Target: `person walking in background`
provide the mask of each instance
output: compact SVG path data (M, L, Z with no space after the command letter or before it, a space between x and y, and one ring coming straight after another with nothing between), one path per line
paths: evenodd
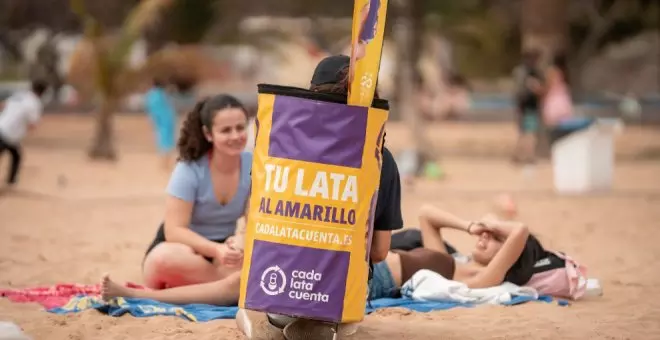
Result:
M2 112L0 115L0 157L5 151L9 151L12 158L10 170L6 181L9 186L16 184L19 174L22 155L20 144L23 139L29 130L33 129L41 117L43 108L41 97L47 88L47 85L42 82L36 81L31 84L31 90L18 92L9 97L4 104Z
M540 104L543 91L543 78L538 68L540 53L534 50L523 53L522 59L522 63L514 69L513 76L516 88L515 98L517 109L517 117L519 132L519 136L514 150L513 161L517 163L533 163L535 160L535 153L537 138L537 133L540 127Z
M173 152L175 147L176 131L176 111L165 89L165 85L160 79L155 79L152 87L147 93L145 99L146 110L153 124L158 149L161 155L163 163L162 167L168 171L173 164Z
M558 126L562 122L569 120L573 117L573 107L572 100L569 89L569 84L567 74L567 62L565 56L558 55L553 58L552 64L546 70L544 75L545 81L545 85L542 108L542 114L544 123L551 128Z

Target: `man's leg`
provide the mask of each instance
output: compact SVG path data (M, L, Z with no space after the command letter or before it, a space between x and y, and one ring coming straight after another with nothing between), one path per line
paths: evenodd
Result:
M9 185L15 184L18 178L18 174L20 169L21 157L21 151L19 146L7 146L7 149L10 153L12 158L10 171L8 175L7 182Z

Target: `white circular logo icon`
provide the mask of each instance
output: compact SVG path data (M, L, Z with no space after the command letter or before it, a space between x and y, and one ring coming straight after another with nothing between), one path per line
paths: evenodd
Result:
M373 78L371 73L367 73L363 75L361 79L361 86L367 88L371 88L373 85Z
M260 285L263 291L268 295L273 296L278 295L284 292L286 285L286 277L284 273L279 266L275 265L268 268L263 272L261 278Z

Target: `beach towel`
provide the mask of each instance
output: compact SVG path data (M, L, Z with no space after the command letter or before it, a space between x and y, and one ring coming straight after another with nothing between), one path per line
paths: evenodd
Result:
M402 295L416 301L429 301L450 302L464 304L494 304L507 305L514 301L518 302L524 300L529 301L536 300L540 297L536 290L530 287L521 287L509 282L505 282L498 286L494 287L479 289L470 289L464 283L447 279L432 271L428 270L420 270L411 277L403 286L401 290Z
M189 321L198 322L204 322L219 319L234 319L239 307L235 306L226 307L202 304L174 305L148 299L128 298L115 298L108 302L104 301L97 296L78 296L73 298L67 303L60 307L49 309L48 312L59 314L66 314L79 312L91 309L95 309L102 313L117 317L127 314L137 317L166 316L177 316Z
M95 309L102 313L117 317L127 314L137 317L166 316L177 316L192 322L204 322L221 319L234 319L239 308L235 306L225 307L201 304L174 305L147 299L125 298L115 298L108 303L102 300L97 296L79 296L73 298L66 304L60 307L49 309L48 312L59 314L67 314L80 312L91 309ZM449 309L459 307L472 307L474 304L451 301L425 301L415 300L408 297L388 298L373 300L368 303L366 310L367 315L379 309L394 307L400 307L419 312L426 312ZM502 305L515 305L535 300L551 302L552 298L543 296L536 299L529 296L513 296L510 300Z
M397 307L404 308L418 312L424 313L441 310L446 310L458 307L473 307L477 305L470 303L464 303L446 300L447 301L431 301L415 300L406 296L398 298L383 298L370 301L367 307L367 315L377 310L385 308L392 308ZM537 301L549 303L554 301L552 297L545 295L534 298L530 296L519 296L513 295L511 299L508 302L504 302L500 305L507 306L512 306L521 304L532 301ZM567 305L567 302L563 300L557 300L559 306L563 306Z
M62 283L51 286L45 286L28 288L14 289L0 289L0 296L7 298L12 302L27 303L31 302L38 303L47 309L63 306L73 297L80 295L100 295L100 284L89 285L66 283ZM126 285L133 288L142 288L142 286L128 282Z
M22 289L0 290L0 295L9 299L14 302L35 302L41 304L48 312L61 315L80 312L91 309L95 309L102 313L117 317L127 314L137 317L166 316L177 316L192 322L203 322L220 319L234 319L239 307L231 306L225 307L201 304L174 305L147 299L127 298L116 298L107 303L100 298L100 285L60 284L51 287L41 287ZM373 300L367 304L366 315L380 309L394 307L400 307L419 312L426 312L449 309L457 307L471 307L475 304L452 301L424 301L405 296L400 298L392 299L388 298ZM531 296L520 296L512 295L510 300L501 304L506 305L515 305L535 300L549 302L553 301L551 297L545 296L540 296L536 299ZM138 288L144 287L131 283L126 284L131 287ZM564 301L559 301L560 306Z

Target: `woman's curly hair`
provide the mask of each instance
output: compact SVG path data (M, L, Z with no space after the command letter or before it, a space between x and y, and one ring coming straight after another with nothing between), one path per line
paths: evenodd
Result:
M182 126L180 136L177 145L179 153L179 160L188 161L193 161L198 159L207 153L212 149L212 143L205 138L204 129L211 131L214 119L216 114L224 109L237 108L242 110L247 118L248 114L246 109L240 101L231 95L222 94L211 97L205 98L197 103L191 112L189 112Z

